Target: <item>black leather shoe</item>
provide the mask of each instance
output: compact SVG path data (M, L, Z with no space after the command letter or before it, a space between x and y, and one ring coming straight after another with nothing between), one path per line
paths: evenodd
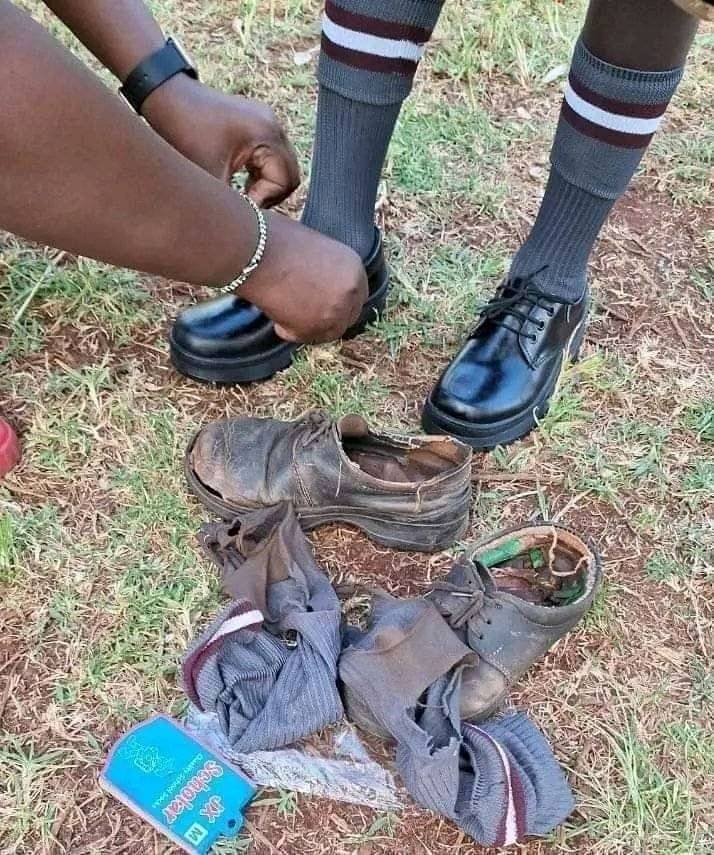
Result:
M506 282L483 310L479 322L462 348L446 369L426 401L422 417L423 426L429 433L438 432L452 435L478 449L488 449L511 442L528 434L546 412L566 359L576 359L584 336L588 311L589 298L587 293L575 304L541 291L530 279Z
M255 306L239 297L228 294L193 306L181 313L176 320L170 334L170 349L172 363L179 372L196 380L232 384L263 380L288 367L300 345L282 340L276 334L272 321ZM375 228L375 244L365 264L369 285L369 296L358 322L344 334L344 338L351 338L364 331L367 325L377 320L383 312L389 288L389 274L383 253L381 233Z

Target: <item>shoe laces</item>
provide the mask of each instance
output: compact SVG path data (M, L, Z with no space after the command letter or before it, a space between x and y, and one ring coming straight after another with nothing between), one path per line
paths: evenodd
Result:
M441 594L447 594L447 598L437 597L436 601L440 611L452 628L456 630L461 629L479 615L486 603L492 604L497 608L501 608L501 603L494 597L495 587L488 568L479 561L463 561L459 568L464 571L463 581L457 584L447 578L434 583L432 590Z
M304 416L296 425L296 433L295 446L306 447L323 438L330 435L333 426L333 422L325 413L318 411L311 411Z
M507 281L499 293L506 296L495 296L479 310L481 319L488 319L494 324L517 334L521 334L523 323L528 320L532 307L545 308L550 318L556 313L552 306L542 305L541 301L559 304L568 303L563 298L545 291L536 285L533 280L536 275L546 268L544 267L524 277L517 277ZM536 341L537 337L534 333L529 333L526 337L532 341ZM519 326L515 327L506 322L513 317ZM536 323L540 331L544 328L545 324L542 320Z

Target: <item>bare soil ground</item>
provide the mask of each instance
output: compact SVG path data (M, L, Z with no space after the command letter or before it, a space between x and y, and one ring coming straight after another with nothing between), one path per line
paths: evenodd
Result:
M175 849L97 788L97 775L109 746L130 725L160 710L180 713L184 705L176 667L187 644L221 603L217 578L193 541L203 513L184 490L180 462L186 440L199 423L228 413L294 416L313 406L338 414L355 410L388 426L417 430L422 399L495 284L537 211L563 81L548 74L566 61L584 6L541 0L453 1L446 11L392 146L380 197L379 217L386 231L394 283L387 318L357 341L305 350L290 371L260 386L230 389L199 386L175 374L168 362L166 334L171 317L195 297L191 289L45 251L5 236L0 243L0 410L20 428L25 451L23 465L0 486L0 847L2 853L169 853ZM569 775L578 800L577 812L552 838L520 847L520 852L674 855L713 852L714 756L712 733L714 438L714 209L712 205L714 42L711 29L701 32L686 79L632 189L618 205L597 248L591 272L595 306L581 362L568 370L548 417L533 436L475 460L473 537L538 516L560 519L597 540L605 558L606 586L587 620L526 677L512 700L540 723ZM296 65L295 54L318 45L317 0L161 1L153 4L163 23L195 50L207 81L270 101L282 115L308 167L315 93L314 64ZM413 808L391 815L287 793L266 793L250 813L250 830L222 853L476 853L481 851L450 823ZM313 536L318 559L336 581L369 581L401 594L419 594L449 559L387 552L350 529L331 527ZM51 19L40 3L25 4L46 23ZM388 762L389 750L370 741L376 756ZM37 292L20 318L16 314L33 288ZM298 214L302 194L287 207Z

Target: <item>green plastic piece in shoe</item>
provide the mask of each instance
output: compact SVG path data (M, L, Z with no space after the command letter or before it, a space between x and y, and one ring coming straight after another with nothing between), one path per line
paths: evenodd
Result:
M521 554L525 550L522 541L518 538L511 538L498 546L487 550L481 553L477 553L475 557L485 566L491 568L514 558Z
M529 555L531 562L532 568L537 570L545 564L542 552L539 548L533 548L529 551Z

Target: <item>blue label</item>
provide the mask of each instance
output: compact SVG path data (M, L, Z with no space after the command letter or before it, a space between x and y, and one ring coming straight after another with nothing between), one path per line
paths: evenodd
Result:
M137 726L122 737L112 750L101 777L102 786L109 791L190 853L206 853L220 837L234 837L244 824L243 810L255 795L255 788L243 775L193 738L177 723L165 716L158 716Z

